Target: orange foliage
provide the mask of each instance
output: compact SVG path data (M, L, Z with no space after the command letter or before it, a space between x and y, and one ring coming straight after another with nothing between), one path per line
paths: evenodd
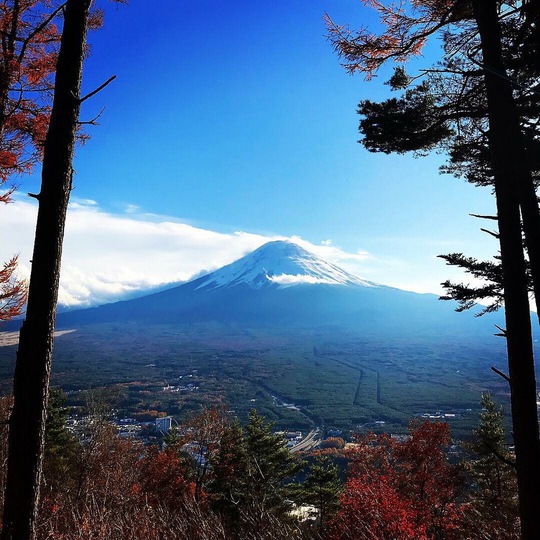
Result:
M345 441L340 437L330 437L326 439L322 441L321 440L320 447L322 449L328 449L332 448L339 449L344 448L345 444Z
M410 502L402 498L387 477L382 476L375 487L364 474L350 479L341 500L341 509L333 525L332 540L346 540L354 538L361 540L384 540L388 538L398 538L402 540L427 540L424 525L416 523Z
M55 473L49 464L42 487L42 497L38 519L38 540L159 540L163 539L222 540L232 537L222 514L214 511L204 491L197 500L196 493L197 472L195 463L183 453L184 441L180 440L163 450L155 446L145 447L139 442L120 438L110 426L92 423L92 431L72 456L72 466ZM344 450L351 461L350 474L341 499L341 509L332 524L327 540L443 540L457 540L463 538L479 538L461 530L462 514L467 505L459 506L456 501L460 493L461 480L455 468L446 461L445 447L450 443L448 424L436 423L412 424L409 439L398 441L387 435L370 435L359 439L357 444ZM235 508L241 515L239 529L234 529L234 538L269 540L297 540L304 537L301 530L269 513L259 516L261 501L254 500L252 505L232 499ZM211 409L200 414L188 424L193 443L196 430L212 444L216 436L223 438L224 418L217 409ZM222 461L217 460L211 474L224 474L223 480L234 482L239 455L232 453ZM9 416L10 398L0 399L0 421ZM6 449L5 430L0 424L0 465ZM481 538L510 538L495 534L494 528ZM3 479L0 467L0 488Z
M0 0L0 33L2 37L2 46L0 50L0 186L11 176L30 171L40 158L48 126L52 92L54 85L54 77L61 34L60 24L64 2L59 0ZM103 20L103 12L96 8L90 16L90 30L101 27ZM125 0L115 0L121 3Z
M447 25L460 20L463 15L457 12L455 0L414 0L399 2L384 2L380 0L363 0L364 4L377 12L384 31L377 35L371 32L365 27L353 32L348 25L337 25L327 13L325 19L333 46L340 56L346 60L346 68L349 73L363 72L367 79L371 79L379 68L387 61L404 62L421 54L428 37L442 29Z
M29 172L40 157L42 144L48 127L50 92L52 85L52 77L56 64L56 51L60 36L54 20L59 11L54 9L51 1L24 0L17 2L2 0L0 4L0 32L2 36L2 46L0 50L0 189L12 175ZM17 260L15 256L0 269L0 320L8 320L21 313L26 299L26 284L14 276ZM0 193L0 202L6 203L10 202L14 186Z
M59 3L30 0L16 2L4 0L0 2L0 31L3 37L3 46L0 52L0 184L4 183L11 175L27 172L32 168L40 157L47 128L50 111L50 92L52 88L60 34L54 20L60 15Z
M335 521L333 538L337 540L353 537L374 540L392 538L423 540L442 538L455 539L461 538L459 527L463 509L456 503L461 492L462 480L458 470L447 462L445 448L450 442L450 432L447 423L411 423L409 438L400 443L388 435L370 435L360 439L351 452L351 474L341 501L342 507Z
M64 3L60 0L0 0L0 33L2 40L0 51L0 190L0 202L9 203L15 187L4 188L6 183L12 176L30 172L40 159L48 127L51 108L51 99L61 32L56 22L60 22ZM21 313L26 299L25 283L13 278L16 262L16 257L5 264L0 274L0 320L7 320ZM98 28L102 21L102 13L96 10L91 19L91 29ZM79 133L79 140L84 141L86 137L84 133Z
M151 504L161 503L169 507L174 507L185 497L193 498L195 494L195 483L189 480L192 475L187 461L181 458L179 449L174 447L160 451L154 446L147 449L146 454L137 464L140 477L139 483L133 485L132 489L135 494L145 496Z
M142 422L151 422L160 417L164 416L163 413L153 409L148 410L143 410L133 414L134 418Z
M16 277L15 274L17 263L17 257L13 257L12 259L3 265L0 269L0 321L5 320L9 320L13 317L20 314L26 301L27 291L26 282Z
M219 518L206 510L203 504L195 502L194 489L188 462L183 460L177 448L169 448L162 451L154 446L145 448L138 442L121 439L110 429L104 428L93 433L91 441L80 446L73 468L58 481L50 482L46 477L42 489L43 494L38 517L38 538L45 540L123 540L129 538L135 540L185 539L200 540L226 540Z

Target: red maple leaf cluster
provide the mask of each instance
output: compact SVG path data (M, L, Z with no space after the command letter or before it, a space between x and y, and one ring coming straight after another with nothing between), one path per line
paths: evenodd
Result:
M413 423L410 429L410 436L401 441L388 435L369 435L360 439L350 452L352 460L349 477L341 501L341 509L336 518L332 538L338 540L352 538L378 540L397 538L405 540L425 540L439 538L452 539L460 538L458 526L462 509L456 502L461 492L462 480L459 470L448 462L445 449L451 441L448 423L426 422L421 424Z

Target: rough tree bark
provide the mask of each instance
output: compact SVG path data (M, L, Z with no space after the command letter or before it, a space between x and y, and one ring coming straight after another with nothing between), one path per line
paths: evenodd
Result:
M11 30L2 43L3 51L3 59L4 65L0 65L0 134L3 132L6 115L6 107L9 89L9 63L12 59L14 55L14 47L17 28L19 23L19 15L20 9L18 1L15 1L13 8L11 26Z
M39 497L39 487L41 474L44 434L50 375L64 227L72 180L72 163L80 105L80 89L89 11L91 0L68 0L65 7L63 32L56 73L53 109L44 151L41 192L38 197L39 205L26 317L21 330L14 377L14 405L10 420L8 471L3 519L2 540L29 540L35 537L35 522Z
M481 38L485 79L489 116L489 142L494 171L503 276L507 345L510 381L512 413L517 472L522 538L526 540L540 539L540 514L537 507L537 496L540 485L540 450L536 396L536 388L530 313L522 238L520 206L526 224L528 212L535 210L523 204L531 176L527 170L517 112L512 95L512 83L506 76L502 60L500 28L496 0L474 0L474 6L476 19ZM533 257L528 243L529 254L532 262ZM538 212L535 193L534 204Z

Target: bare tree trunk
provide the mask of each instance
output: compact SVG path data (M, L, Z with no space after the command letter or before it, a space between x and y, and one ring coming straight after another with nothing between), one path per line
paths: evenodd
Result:
M520 194L520 204L523 221L523 229L525 237L525 242L529 259L537 316L540 323L540 212L538 206L536 190L531 176L528 167L525 173L526 178L522 176L522 181L519 186Z
M8 79L9 75L5 69L3 65L0 65L0 142L5 128L6 114L7 102L9 90L9 81Z
M506 76L502 60L500 31L496 0L474 0L474 6L476 19L481 38L489 120L489 142L495 176L495 190L497 203L506 318L506 333L510 380L512 417L515 448L522 538L526 540L536 540L540 538L540 513L537 506L537 495L540 488L540 449L536 397L536 387L530 316L520 214L520 206L525 196L532 197L526 186L531 177L526 165L518 116L513 99L511 83ZM529 206L521 205L524 218L531 209L529 201ZM537 212L536 194L533 201ZM534 256L529 247L531 262Z
M15 40L19 23L19 18L20 8L18 0L15 0L12 9L12 18L8 35L2 41L2 55L3 63L0 67L0 138L3 133L5 127L7 103L9 95L11 73L10 64L14 56L15 44Z
M61 256L65 222L72 181L72 162L80 104L80 88L90 0L68 0L65 10L63 32L56 73L55 92L51 119L44 150L42 180L26 317L21 329L14 379L14 405L10 421L8 472L3 519L2 540L29 540L34 538L42 463L45 424L52 356L53 338L59 282Z

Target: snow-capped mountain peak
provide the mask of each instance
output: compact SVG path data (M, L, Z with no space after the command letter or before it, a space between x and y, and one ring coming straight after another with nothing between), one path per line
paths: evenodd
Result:
M243 284L253 288L260 288L272 285L284 287L301 284L358 285L374 287L378 285L359 278L332 264L327 262L296 244L289 241L272 241L240 259L201 278L197 289L210 289L235 286Z

